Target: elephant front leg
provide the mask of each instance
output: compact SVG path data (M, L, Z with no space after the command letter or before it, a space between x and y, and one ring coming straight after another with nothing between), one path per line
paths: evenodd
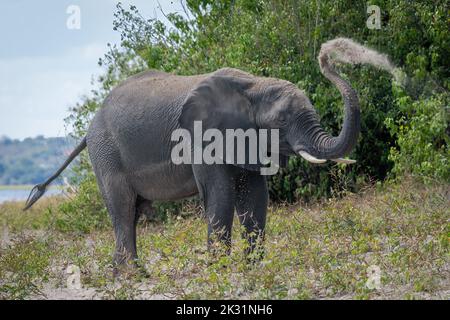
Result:
M235 168L225 165L194 165L193 169L201 199L202 199L206 218L208 223L208 250L215 255L223 252L229 255L231 248L231 234L233 221L235 201L235 195L234 184L236 172Z
M231 204L232 200L228 195L220 195L216 193L209 196L210 200L204 202L205 209L208 225L208 250L214 254L220 253L223 249L225 254L230 254L231 248L231 237L233 218L233 205Z
M245 251L246 256L252 261L263 259L264 251L263 244L265 233L266 218L268 201L268 194L266 178L257 172L253 172L245 171L236 181L236 212L240 221L244 228L243 237L248 240L248 246Z

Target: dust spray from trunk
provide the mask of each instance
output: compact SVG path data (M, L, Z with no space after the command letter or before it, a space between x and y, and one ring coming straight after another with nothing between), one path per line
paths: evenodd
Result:
M318 58L320 62L324 57L328 57L327 61L332 64L334 62L340 62L352 64L368 64L390 72L398 84L404 85L406 80L406 74L399 68L394 65L385 54L382 54L374 50L361 45L350 39L346 38L337 38L322 44Z

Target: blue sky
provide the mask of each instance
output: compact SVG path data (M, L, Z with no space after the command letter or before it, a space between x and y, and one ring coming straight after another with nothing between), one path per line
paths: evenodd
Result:
M83 94L89 94L92 76L102 73L97 65L97 61L107 50L107 43L119 43L119 33L112 30L113 13L118 0L1 0L0 6L0 136L6 135L12 138L20 139L42 135L49 137L67 135L63 119L68 116L68 108L76 104ZM178 0L121 0L125 7L135 4L145 17L164 19L159 7L159 3L165 13L183 10ZM69 16L66 12L69 5L76 5L80 7L81 28L73 30L67 28L66 23Z

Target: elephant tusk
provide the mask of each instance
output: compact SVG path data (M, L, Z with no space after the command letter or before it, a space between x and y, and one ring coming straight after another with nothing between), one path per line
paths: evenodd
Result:
M349 164L353 164L356 163L356 160L350 159L339 158L337 159L333 159L331 160L337 163Z
M299 154L301 156L306 160L312 163L324 163L328 160L324 159L318 159L308 153L304 151L300 151Z

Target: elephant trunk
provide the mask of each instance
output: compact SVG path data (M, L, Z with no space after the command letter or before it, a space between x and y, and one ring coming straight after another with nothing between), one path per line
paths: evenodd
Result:
M322 45L318 58L322 74L334 84L341 94L344 102L345 109L344 122L340 133L336 138L327 133L319 126L311 133L308 153L318 159L338 159L350 153L357 141L360 130L360 112L358 96L350 84L340 77L332 67L332 59L338 61L352 64L365 63L373 65L391 72L394 68L386 56L360 45L349 39L343 38L338 38L327 42Z

